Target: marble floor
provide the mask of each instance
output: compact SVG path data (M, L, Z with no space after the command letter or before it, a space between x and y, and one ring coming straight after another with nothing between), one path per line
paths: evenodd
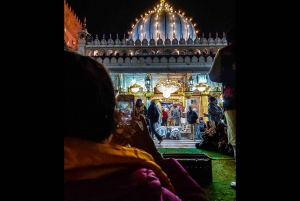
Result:
M158 144L158 140L156 138L154 141L157 148L196 148L195 145L195 144L200 142L200 140L190 140L189 137L191 136L190 133L190 129L188 125L187 125L184 130L181 126L162 126L158 127L156 131L157 131L159 135L164 137L164 140L160 143L162 144ZM171 134L174 136L177 136L176 131L177 129L177 132L180 132L179 136L180 136L179 140L175 140L170 138L170 133L175 132L175 133Z
M158 140L156 138L154 141L157 148L196 148L195 145L195 144L200 142L200 140L192 140L185 138L187 137L183 137L179 140L175 140L166 138L160 143L162 144L158 144Z

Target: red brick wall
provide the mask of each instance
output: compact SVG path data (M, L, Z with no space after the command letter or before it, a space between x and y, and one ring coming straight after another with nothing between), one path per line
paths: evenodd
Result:
M77 34L82 28L82 23L78 18L75 13L67 3L66 0L64 0L64 39L67 45L73 49L77 51L78 49L77 38L78 38Z

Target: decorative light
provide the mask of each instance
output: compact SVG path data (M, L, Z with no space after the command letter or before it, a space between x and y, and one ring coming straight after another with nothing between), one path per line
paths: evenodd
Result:
M172 82L169 78L169 74L166 81L160 81L156 86L157 89L161 92L162 92L164 97L167 98L171 95L169 94L176 92L181 86L181 84L177 82L173 81Z
M137 84L136 85L136 80L134 79L134 75L133 73L133 78L131 82L132 83L129 87L131 91L135 93L139 91L141 86Z
M150 74L147 74L145 81L145 88L146 86L148 93L150 90L150 80L151 82L150 78Z
M133 78L131 82L131 83L133 86L136 82L135 78L134 80L134 75L133 73Z
M198 83L205 83L203 84L207 83L207 75L198 75L199 80Z
M189 81L190 90L193 86L193 80L192 76L190 76L188 81Z
M222 94L221 87L219 87L219 84L215 84L217 85L211 90L209 95L217 98L222 99L221 96Z
M170 97L170 93L168 92L163 92L163 96L166 98L169 98Z
M207 85L203 83L200 83L196 84L197 91L198 90L201 92L205 90L207 86Z
M206 89L206 85L205 87L203 83L198 83L200 84L196 84L196 88L200 91L204 91Z
M134 84L129 87L131 91L135 93L139 91L141 87L141 86L135 83L136 84Z

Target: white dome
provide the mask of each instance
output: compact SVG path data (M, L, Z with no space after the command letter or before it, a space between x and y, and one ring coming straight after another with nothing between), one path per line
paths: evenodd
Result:
M155 7L153 11L151 11L140 18L137 22L133 27L131 34L133 41L135 41L139 38L146 38L149 42L152 38L157 41L160 37L164 42L168 37L172 42L173 38L179 39L183 38L187 41L189 37L193 39L198 38L194 26L190 20L183 14L177 12L173 12L173 8L166 3L162 0L161 3Z

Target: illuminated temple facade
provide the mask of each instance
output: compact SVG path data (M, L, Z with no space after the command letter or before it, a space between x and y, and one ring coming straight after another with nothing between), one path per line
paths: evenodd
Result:
M192 18L186 16L186 14L175 10L164 0L160 0L154 9L142 14L140 19L135 19L136 21L131 27L132 29L127 36L123 35L109 36L101 36L90 34L86 28L86 19L84 19L81 28L77 33L77 38L75 44L79 46L74 48L80 54L90 56L105 66L109 71L116 90L121 94L132 94L137 98L141 98L148 106L151 99L159 99L161 102L174 103L182 102L184 106L192 105L196 108L199 115L203 117L203 112L207 113L208 95L217 97L221 104L220 90L221 86L208 80L207 74L211 67L216 52L221 48L227 45L225 37L225 33L215 33L215 38L211 37L211 33L203 33L199 36L199 31L196 30L196 22L192 22ZM165 95L160 89L158 85L166 82L166 80L179 85L179 89L173 93ZM204 91L199 91L200 85L204 85ZM106 41L105 37L109 37Z

